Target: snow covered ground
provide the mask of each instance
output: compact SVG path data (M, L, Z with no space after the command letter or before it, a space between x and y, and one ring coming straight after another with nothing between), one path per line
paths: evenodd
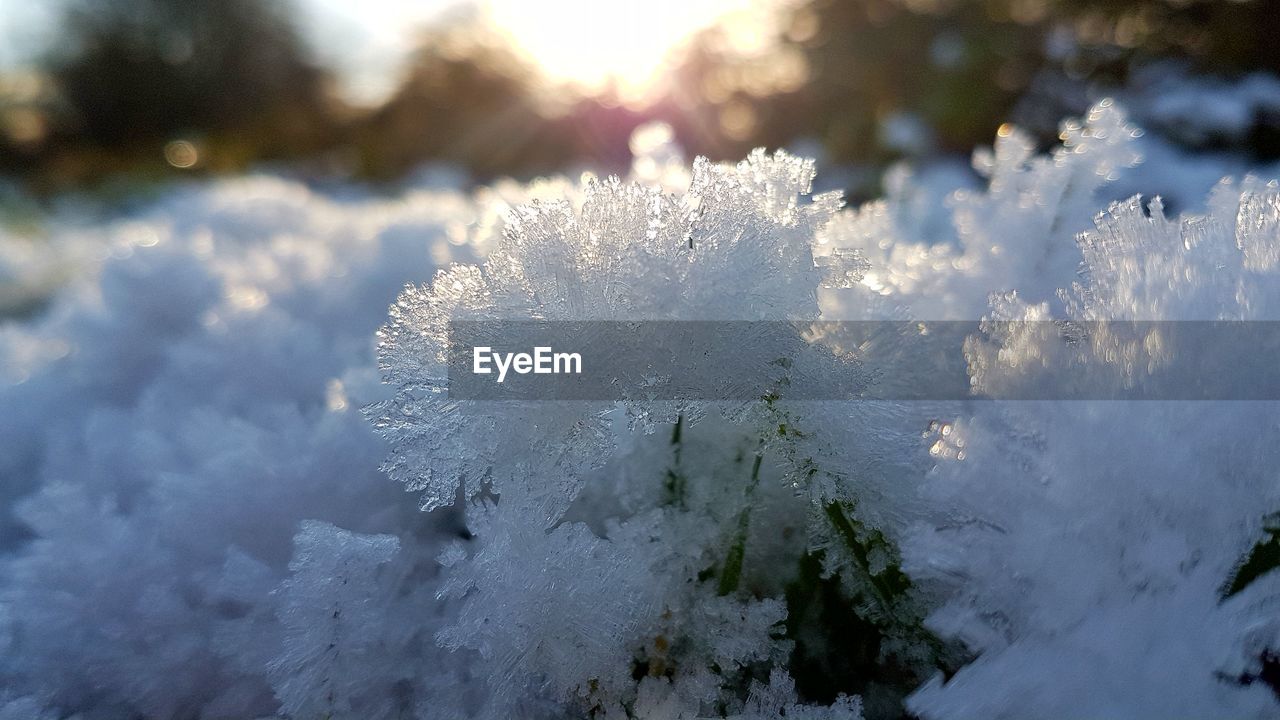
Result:
M48 242L0 242L0 289L16 296L49 294L43 309L0 328L0 718L706 718L892 718L902 705L922 718L1274 717L1280 709L1274 678L1280 655L1280 528L1280 408L1274 402L787 402L785 395L755 403L465 403L436 394L447 321L459 319L1037 319L1280 320L1280 186L1240 156L1192 154L1133 125L1118 102L1104 101L1063 126L1062 145L1043 156L1011 125L973 157L978 181L943 163L891 172L885 198L856 209L810 193L813 162L759 152L737 167L685 162L660 126L637 135L632 179L502 183L475 193L423 188L391 199L339 198L265 175L181 188L107 227L52 222ZM1177 346L990 332L954 349L967 357L977 391L1046 381L1058 362L1096 366L1099 382L1141 384ZM1202 132L1235 132L1248 109L1204 115L1189 112L1207 92L1218 109L1275 102L1274 82L1255 80L1182 98L1149 88L1129 98L1153 124L1203 122ZM812 352L855 351L834 337L815 339Z

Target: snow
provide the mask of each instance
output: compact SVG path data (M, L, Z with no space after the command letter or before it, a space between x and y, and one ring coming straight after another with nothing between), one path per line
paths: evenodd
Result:
M973 159L981 181L944 162L890 173L885 199L847 210L833 194L812 195L813 161L758 151L736 166L684 161L667 127L647 127L635 137L632 177L499 184L469 194L435 184L389 198L326 195L280 178L253 176L175 189L144 210L99 228L54 218L45 244L0 238L0 291L46 296L44 308L0 327L0 718L565 718L858 718L902 699L921 718L1275 716L1279 700L1259 676L1265 656L1280 649L1280 576L1266 572L1228 596L1222 591L1280 506L1280 416L1272 402L843 402L648 400L639 390L623 402L493 403L448 399L443 364L448 322L469 319L678 320L1274 320L1280 311L1280 187L1242 157L1186 154L1106 100L1063 126L1063 145L1042 155L1011 125ZM1101 332L1068 347L1060 335L987 327L956 349L979 391L1052 383L1055 367L1083 363L1102 388L1159 377L1161 353L1178 353L1179 335L1137 346ZM824 632L796 599L821 586L876 643L855 691L811 698L812 678L791 672L798 647L816 653ZM1226 93L1223 112L1198 118L1225 133L1239 127L1230 103L1272 103L1268 82L1256 80ZM855 339L834 334L805 345L804 354L858 353ZM1145 100L1139 116L1177 118L1190 99ZM1131 197L1147 182L1176 197L1177 213L1152 195ZM797 361L792 370L820 383L827 364ZM899 687L872 674L891 667Z

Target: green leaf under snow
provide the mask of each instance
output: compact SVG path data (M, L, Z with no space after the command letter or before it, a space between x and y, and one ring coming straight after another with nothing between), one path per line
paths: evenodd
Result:
M1264 537L1258 541L1236 567L1230 578L1220 589L1220 597L1224 600L1240 592L1261 576L1280 567L1280 512L1268 517L1264 525Z

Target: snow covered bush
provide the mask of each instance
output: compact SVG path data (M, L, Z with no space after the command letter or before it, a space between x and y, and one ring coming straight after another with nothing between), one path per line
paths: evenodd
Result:
M810 196L813 162L760 150L738 165L686 164L661 126L637 134L631 178L498 185L469 194L425 187L392 200L326 195L261 176L182 189L107 229L57 227L46 249L6 243L2 278L18 278L23 294L61 282L38 313L0 328L0 718L721 718L1245 717L1274 716L1280 648L1278 413L1275 402L794 400L786 382L757 399L652 398L645 387L623 388L619 401L477 401L447 395L449 323L461 320L788 321L797 337L750 352L779 355L788 381L835 382L852 357L866 382L918 387L934 380L913 366L911 338L825 320L987 321L948 351L979 395L1053 387L1062 368L1088 368L1096 396L1157 381L1190 336L1173 332L1136 345L1104 330L1108 320L1275 320L1280 294L1280 188L1260 177L1224 181L1198 201L1207 165L1134 128L1118 106L1106 101L1063 127L1063 145L1042 156L1010 125L974 160L982 182L944 165L892 172L884 199L847 211L833 194ZM1124 199L1134 183L1166 177L1181 193L1177 218L1156 199Z
M840 206L831 194L805 201L813 175L812 161L757 152L735 168L696 160L687 192L674 194L614 179L587 182L580 202L539 203L517 211L482 267L456 266L402 295L381 335L380 363L397 394L375 410L377 424L393 445L387 471L423 496L425 509L496 494L497 503L464 503L475 540L448 553L448 592L462 601L460 621L439 636L450 647L478 650L487 690L482 715L503 718L534 697L616 718L634 713L645 679L665 683L663 707L687 717L740 713L753 683L767 683L776 696L791 681L785 671L799 628L786 628L788 586L798 580L809 533L837 536L848 563L850 614L869 623L869 642L887 641L876 661L918 672L939 660L907 607L909 585L887 558L862 557L890 547L848 515L840 468L823 469L782 388L777 395L749 403L645 400L639 386L624 403L466 401L445 395L449 320L507 319L636 320L802 320L819 318L818 288L849 285L861 278L858 254L821 246L817 237ZM815 578L806 587L792 586L793 606L818 589ZM797 361L795 372L818 367ZM855 611L854 601L876 605ZM760 563L791 567L780 572Z
M1273 674L1280 630L1273 514L1280 504L1274 454L1280 428L1276 402L1111 402L1086 401L986 407L958 422L948 442L964 444L966 457L941 461L925 489L954 521L917 529L907 553L917 577L935 576L955 592L933 618L935 627L962 638L982 656L947 685L935 683L916 693L912 707L931 717L1087 716L1092 717L1178 716L1273 717L1278 705ZM1063 365L1084 364L1100 387L1155 384L1171 360L1193 353L1201 335L1177 326L1153 325L1139 343L1112 333L1099 321L1145 319L1270 321L1277 318L1280 191L1275 184L1251 179L1223 182L1209 199L1207 214L1167 218L1158 199L1117 202L1078 238L1085 257L1083 280L1062 293L1065 320L1088 322L1083 339L1028 324L1026 330L973 340L968 349L978 391L1049 381ZM1052 316L1045 304L1030 304L1013 295L998 298L993 318L1037 320ZM1275 360L1222 348L1214 368L1225 375Z
M145 214L114 225L102 236L75 228L54 231L62 270L73 278L33 322L5 324L0 352L6 383L0 389L0 482L1 616L0 682L17 700L87 717L255 717L276 712L269 669L289 638L290 590L274 591L288 577L294 537L302 520L323 520L358 532L451 533L451 523L404 508L375 469L385 451L357 410L378 389L370 339L398 286L453 258L469 258L491 230L498 195L475 201L451 191L419 191L395 201L325 199L293 183L267 178L250 178L176 192ZM296 680L280 686L287 705L302 702L286 696ZM469 225L479 242L466 244Z

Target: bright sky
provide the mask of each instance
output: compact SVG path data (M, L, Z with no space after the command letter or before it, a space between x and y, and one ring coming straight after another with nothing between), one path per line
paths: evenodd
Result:
M22 66L45 47L56 30L57 4L56 0L45 2L32 2L28 0L0 0L0 71Z
M613 85L625 99L642 100L644 95L661 76L669 52L695 33L731 13L744 11L761 4L758 0L641 0L632 2L601 0L487 0L487 10L495 25L511 38L515 46L533 59L552 80L572 83L587 91L597 91Z
M374 104L391 94L399 80L398 72L415 43L417 31L453 7L466 4L467 0L293 0L303 11L300 23L320 61L339 72L342 91L351 101Z
M710 26L727 14L770 4L761 0L475 0L498 29L510 37L513 46L536 62L552 81L571 83L590 93L612 85L628 98L640 99L661 73L667 53L697 31ZM309 9L307 25L323 60L342 71L347 96L375 102L391 91L398 79L396 71L416 40L415 31L451 7L467 4L467 0L360 0L301 0Z
M415 42L418 30L455 6L478 2L497 27L511 37L512 45L532 58L552 80L575 84L589 92L613 84L627 97L639 99L661 72L664 57L674 46L728 13L778 0L363 0L293 0L302 11L297 21L321 62L337 70L344 94L354 102L377 103L393 90L399 79L399 70ZM20 67L43 48L55 34L61 0L0 0L0 70Z

